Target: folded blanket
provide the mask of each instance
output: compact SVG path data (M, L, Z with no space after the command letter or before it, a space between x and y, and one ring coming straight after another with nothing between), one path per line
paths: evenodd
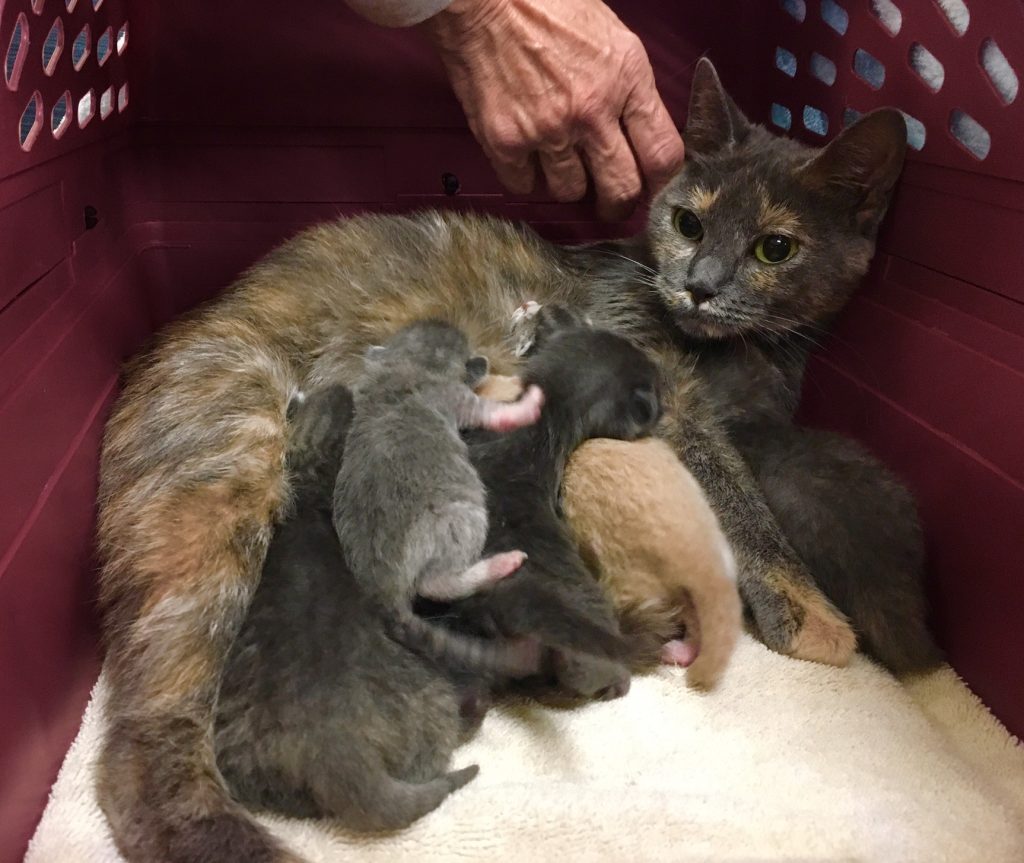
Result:
M636 680L625 699L558 711L521 702L490 712L478 736L456 754L456 766L479 762L481 776L403 834L373 839L342 834L326 823L263 818L273 831L311 861L640 861L742 860L1013 861L1024 861L1024 751L948 668L901 684L860 656L845 670L780 657L745 635L722 685L710 694L687 690L681 671L669 668ZM101 677L26 857L27 863L115 863L119 860L93 793L94 759L99 747L105 687Z

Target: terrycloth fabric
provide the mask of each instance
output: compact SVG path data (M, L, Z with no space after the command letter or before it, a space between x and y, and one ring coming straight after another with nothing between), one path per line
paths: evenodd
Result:
M311 861L633 861L758 860L977 861L1024 861L1024 752L948 668L902 685L861 657L844 671L787 659L744 636L722 686L710 695L687 691L680 670L668 669L635 681L628 697L567 712L520 704L496 709L488 716L478 737L456 754L456 766L479 762L482 774L411 830L386 839L347 838L319 823L264 819L273 831ZM101 678L27 855L27 863L114 863L119 860L94 799L92 761L97 751L104 686Z

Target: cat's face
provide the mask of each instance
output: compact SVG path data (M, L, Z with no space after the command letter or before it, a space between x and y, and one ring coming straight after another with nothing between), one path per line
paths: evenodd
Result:
M778 333L827 322L845 303L873 256L876 232L902 165L905 146L905 126L898 112L885 109L865 116L824 149L809 148L749 123L724 91L711 64L704 59L696 69L686 134L688 153L684 169L652 202L647 236L658 267L653 286L678 327L692 337L719 338L769 332Z

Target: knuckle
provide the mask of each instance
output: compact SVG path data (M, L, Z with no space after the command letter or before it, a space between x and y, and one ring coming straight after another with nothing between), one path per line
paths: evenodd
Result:
M497 116L486 125L484 136L490 146L499 158L510 160L521 154L525 150L527 143L526 138L519 126L513 121Z
M634 179L630 178L611 188L606 196L608 202L614 205L629 205L635 203L639 197L641 192L641 187L639 179Z
M677 171L681 166L683 159L683 148L680 140L673 138L666 138L652 143L647 156L647 162L656 173L667 174Z

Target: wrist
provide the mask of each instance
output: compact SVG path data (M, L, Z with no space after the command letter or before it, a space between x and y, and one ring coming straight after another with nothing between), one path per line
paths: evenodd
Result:
M424 22L422 26L441 48L459 49L483 31L492 28L496 22L508 14L512 0L452 0L446 8Z

